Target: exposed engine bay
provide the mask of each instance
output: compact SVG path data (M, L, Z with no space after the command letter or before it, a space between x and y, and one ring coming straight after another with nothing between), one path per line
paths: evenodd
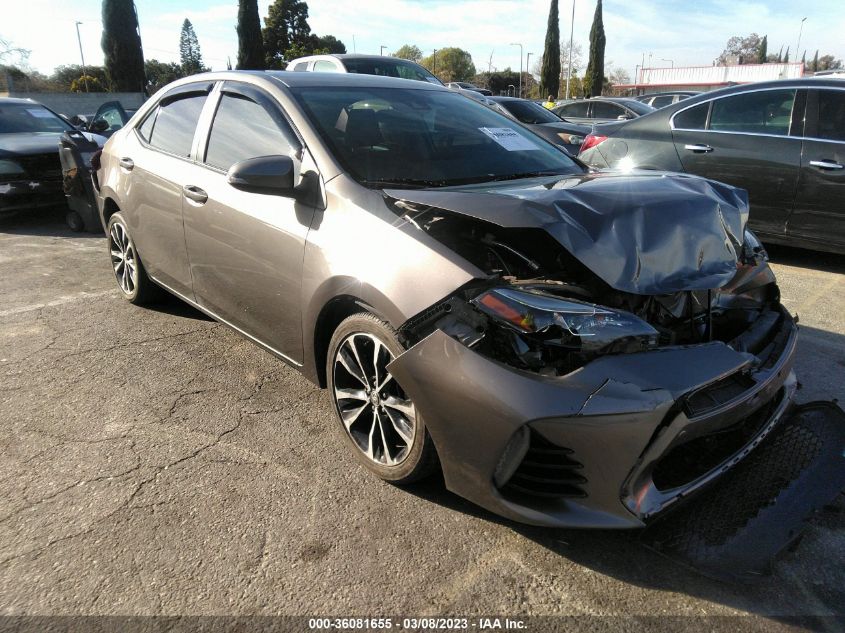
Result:
M761 245L748 230L737 257L734 279L720 288L678 291L660 295L646 295L616 290L589 269L543 229L502 227L493 223L426 206L396 200L395 207L402 217L472 263L489 277L485 280L470 284L404 325L402 332L410 345L439 329L482 354L517 368L551 376L565 375L600 355L638 352L662 347L722 341L739 351L766 356L767 335L783 316L777 308L780 295Z

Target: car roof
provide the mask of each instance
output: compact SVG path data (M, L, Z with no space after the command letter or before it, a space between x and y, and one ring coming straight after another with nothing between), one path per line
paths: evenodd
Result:
M38 102L28 98L0 97L0 103L14 104L43 105Z
M356 73L320 73L270 70L266 71L242 70L203 73L184 78L173 83L173 87L195 82L237 80L238 76L250 76L273 79L285 86L293 88L302 86L361 87L379 87L424 90L439 90L453 94L454 92L441 85L436 85L430 82Z
M534 101L527 99L517 97L507 96L488 96L487 98L494 101L498 102L519 101L531 102L534 103Z
M300 61L324 58L333 58L341 60L348 59L361 59L384 60L394 60L416 64L411 60L390 56L370 54L364 54L348 53L340 54L326 53L324 54L319 54L299 57L292 60L289 63L299 62Z

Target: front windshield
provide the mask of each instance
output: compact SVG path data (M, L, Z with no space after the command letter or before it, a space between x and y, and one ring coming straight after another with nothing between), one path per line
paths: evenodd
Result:
M423 67L411 62L390 58L381 59L363 58L344 58L343 63L348 72L352 73L385 76L414 80L426 81L442 85L439 79Z
M443 186L519 178L537 175L582 173L583 169L567 155L509 118L454 92L395 88L368 88L308 87L292 88L293 94L330 150L353 177L367 186Z
M561 119L546 108L532 101L520 100L511 101L501 101L500 105L506 109L518 120L523 123L528 124L561 123Z
M7 133L53 133L62 132L72 129L71 125L43 106L35 103L0 103L0 134Z

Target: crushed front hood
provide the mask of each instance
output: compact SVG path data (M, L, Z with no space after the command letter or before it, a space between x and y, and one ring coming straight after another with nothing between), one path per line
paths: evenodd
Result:
M625 175L598 173L436 189L410 190L386 189L385 194L392 198L472 217L507 228L540 228L545 230L576 258L615 290L644 295L667 294L679 291L720 288L734 277L748 214L747 194L743 190L697 177L653 172L635 172Z

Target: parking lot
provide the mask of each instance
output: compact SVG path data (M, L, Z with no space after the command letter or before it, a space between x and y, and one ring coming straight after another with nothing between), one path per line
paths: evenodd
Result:
M766 631L787 626L782 616L844 616L845 607L845 502L842 497L814 520L799 547L777 564L775 575L752 586L733 586L708 580L640 546L634 534L532 528L504 521L448 493L439 480L402 490L380 482L358 466L337 432L326 395L261 349L174 299L152 310L133 307L118 296L101 236L69 233L58 216L0 220L0 550L0 612L7 614L242 614L370 615L483 614L644 616L757 614L740 626ZM799 316L802 327L797 363L801 402L845 397L845 258L777 247L771 254L786 306ZM826 618L816 624L834 631L839 617ZM616 629L619 623L611 618L596 623Z

